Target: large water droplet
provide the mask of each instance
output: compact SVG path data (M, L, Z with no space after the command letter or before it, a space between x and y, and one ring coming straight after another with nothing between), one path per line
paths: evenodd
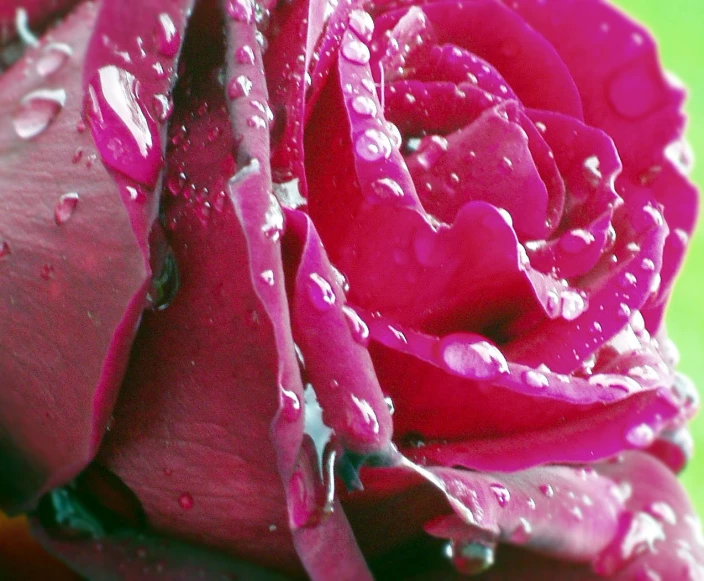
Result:
M663 98L663 90L659 72L650 64L642 59L636 59L624 68L616 72L607 84L607 92L609 101L615 112L625 118L634 119L643 117L655 109Z
M307 291L310 300L315 309L321 312L327 311L336 303L336 297L334 292L330 283L317 273L311 273L307 282Z
M350 396L359 413L358 417L349 418L348 422L348 426L351 432L361 439L369 441L374 440L379 431L379 424L377 416L370 403L366 400L351 394Z
M600 168L600 161L598 157L593 155L583 161L583 174L586 180L591 186L595 187L599 185L603 178Z
M145 111L139 101L140 85L134 75L120 68L111 65L101 68L90 82L87 93L87 114L95 142L105 163L117 171L152 188L155 184L161 164L161 152L160 139L155 122Z
M371 40L374 29L374 22L371 16L363 10L359 9L355 9L350 12L349 19L349 26L351 30L355 32L360 39L368 43Z
M360 115L367 117L374 117L377 113L377 107L375 101L371 98L365 95L356 95L351 101L351 106L354 111Z
M561 293L561 312L564 319L571 321L583 314L587 307L587 304L584 298L579 292L572 290L566 290Z
M344 305L341 310L345 316L350 331L354 340L361 345L366 346L369 341L369 337L370 333L367 325L352 308Z
M20 102L12 117L13 127L20 138L29 140L39 135L48 128L51 123L55 120L65 104L66 98L66 92L62 89L40 89L27 94Z
M72 216L79 201L79 196L77 192L70 192L62 195L59 199L54 211L54 217L56 225L61 225L67 222Z
M243 45L236 50L235 54L235 58L238 63L250 65L254 63L255 59L255 55L253 49L248 45Z
M358 155L363 159L367 161L372 162L384 159L388 159L392 151L392 145L390 140L386 133L376 128L369 128L357 137L355 143L355 149Z
M404 192L401 186L394 180L390 178L379 178L370 184L371 193L373 193L374 197L380 200L387 200L400 199L404 197Z
M507 506L511 499L511 495L508 489L504 486L497 483L493 483L489 487L495 496L500 506L503 507Z
M343 56L349 61L353 63L362 65L368 63L370 59L370 52L368 47L360 40L353 38L344 41L341 51Z
M269 194L269 204L265 214L264 225L262 226L262 230L265 235L275 243L279 240L284 229L284 217L279 203L277 199L273 194Z
M643 423L628 430L626 434L626 438L628 442L637 447L641 448L649 446L655 440L655 434L652 428L647 424Z
M550 498L554 497L554 490L552 486L548 484L544 484L539 486L539 490L540 490L542 494L548 498Z
M36 69L38 74L43 77L49 76L57 72L66 64L73 52L72 48L68 44L60 42L52 42L44 46L36 62Z
M462 333L456 333L444 337L439 343L439 353L442 364L450 371L469 379L484 380L489 380L508 372L508 363L498 348L479 336Z
M253 82L245 75L239 75L231 80L228 85L228 95L231 100L233 100L237 98L249 96L253 87Z
M668 503L661 501L656 501L648 506L647 511L656 518L661 521L663 521L671 525L676 525L678 520L677 515L673 508Z
M226 10L228 14L233 20L246 23L251 23L254 13L251 0L229 0L226 4Z
M517 526L512 532L510 536L511 542L517 544L524 544L529 541L533 531L532 526L528 520L522 517L521 517Z
M180 45L180 33L176 28L170 16L166 13L161 13L158 17L158 22L155 34L156 45L160 53L167 57L172 57L176 55Z
M549 381L545 375L537 371L533 370L528 370L522 373L522 379L527 385L536 389L543 389L549 385Z
M475 575L487 570L494 564L495 558L495 545L475 542L452 541L445 546L445 556L449 559L456 570L463 575Z
M594 242L595 240L594 236L586 230L580 229L577 229L566 232L560 239L559 243L560 249L569 254L576 254L581 252Z
M281 408L284 416L287 420L292 422L297 421L301 413L301 403L296 393L292 390L288 390L281 386L280 391L282 398Z

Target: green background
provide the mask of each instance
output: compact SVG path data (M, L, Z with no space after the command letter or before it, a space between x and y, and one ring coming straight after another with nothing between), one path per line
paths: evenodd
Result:
M662 61L666 69L671 71L682 80L689 90L689 98L685 107L689 118L687 137L694 151L696 163L691 178L704 191L704 7L701 0L613 0L615 4L626 11L650 29L658 42ZM693 238L684 269L676 286L673 298L668 310L667 321L669 332L679 349L681 356L680 369L694 380L703 395L704 391L704 303L702 296L702 286L704 282L704 222L698 229ZM704 516L704 413L700 413L691 426L695 444L695 456L685 471L682 478L700 515Z

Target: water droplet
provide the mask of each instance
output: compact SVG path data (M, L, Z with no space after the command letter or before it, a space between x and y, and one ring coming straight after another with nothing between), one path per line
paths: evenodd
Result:
M388 159L392 151L392 145L388 136L381 130L374 128L369 128L356 138L355 145L355 149L358 155L363 159L370 162L374 162L383 159Z
M438 346L441 362L449 371L467 378L478 380L488 380L508 372L508 363L498 348L479 336L462 333L456 333L443 337L440 341Z
M571 321L577 318L583 314L587 308L587 304L583 296L579 292L571 290L566 290L561 293L561 309L562 317L566 320Z
M344 41L341 51L343 56L349 61L353 63L363 65L368 63L370 59L370 52L368 47L360 40L353 38Z
M181 494L178 499L178 503L181 508L185 510L189 510L193 508L194 504L194 500L191 494L187 492Z
M626 319L630 318L631 314L631 310L629 306L625 303L620 303L617 309L617 314L620 318L625 319Z
M557 317L561 312L561 304L559 296L555 290L548 290L546 297L546 308L548 315L552 318Z
M394 403L391 397L387 396L383 398L386 404L390 415L394 415L395 409Z
M549 385L549 381L545 375L537 371L533 370L528 370L522 373L522 379L527 385L536 389L543 389Z
M286 182L273 184L273 191L281 206L286 208L293 209L299 208L307 203L305 198L301 195L299 178L295 178Z
M637 232L641 233L653 227L661 227L664 223L663 217L660 211L656 208L650 205L645 205L639 212L635 212L632 218L633 226Z
M354 309L344 305L341 310L345 316L347 323L354 340L361 345L366 346L369 341L369 329L366 323L362 320Z
M513 163L511 159L505 156L499 160L499 170L504 174L510 174L513 169Z
M317 273L311 273L307 282L307 288L308 296L315 309L321 312L328 311L336 302L336 296L330 283Z
M554 495L554 490L552 486L548 484L544 484L539 486L539 490L540 490L542 494L548 498L552 498Z
M15 131L20 138L28 140L36 137L46 130L55 119L64 106L66 99L66 92L62 89L42 89L31 92L24 97L15 111L12 120Z
M600 373L589 376L588 383L606 388L616 389L625 393L630 393L640 391L640 385L632 379L624 375L619 374L601 373Z
M247 118L246 122L249 127L255 128L263 130L267 128L267 123L263 117L256 115L254 115Z
M641 266L643 270L648 271L653 271L655 270L655 266L654 262L650 259L648 258L644 258L641 263Z
M260 278L263 282L269 286L274 286L275 282L275 279L273 270L269 269L269 270L262 271L260 274Z
M497 483L492 483L489 487L495 496L500 506L503 507L507 506L511 499L511 495L509 490L504 486Z
M350 396L357 409L360 411L359 416L348 420L348 428L362 440L374 440L379 431L379 424L376 413L369 402L352 394Z
M368 117L374 117L377 113L377 107L375 101L371 98L365 95L356 95L351 101L351 106L354 111L360 115Z
M245 75L239 75L231 80L228 85L228 97L232 100L242 97L248 97L253 87L253 82Z
M371 40L374 29L374 22L371 16L363 10L359 9L355 9L350 12L349 19L349 25L351 30L355 32L360 39L368 43Z
M452 541L445 546L445 555L451 562L457 572L463 575L475 575L487 570L495 563L495 545L486 544L481 542L474 542Z
M291 422L297 421L301 413L301 405L298 395L292 390L288 390L281 386L280 387L280 391L282 398L281 407L284 417Z
M38 74L43 77L50 76L62 68L66 64L73 52L72 48L68 44L60 42L52 42L44 46L40 54L36 63L36 69Z
M255 57L253 49L248 45L243 45L237 49L235 53L235 57L238 63L252 65L255 61Z
M401 186L394 180L390 178L380 178L370 184L371 191L375 197L381 200L387 200L400 199L404 197L404 192Z
M647 424L643 423L628 430L626 434L626 440L633 445L640 448L649 446L655 440L655 434L652 428Z
M559 243L560 249L569 254L576 254L581 252L594 242L595 240L594 236L586 230L580 229L576 229L574 230L570 230L561 237Z
M180 283L178 268L174 255L169 251L165 257L163 265L160 273L152 279L151 287L149 292L147 298L153 309L159 311L166 309L171 304L177 293Z
M229 0L226 5L226 10L231 19L239 22L251 23L253 18L253 7L250 0Z
M595 187L599 185L603 178L600 168L600 161L598 157L593 155L585 159L583 166L583 174L585 179L591 186Z
M637 119L645 116L656 108L662 100L664 88L660 79L660 73L649 64L649 60L635 59L632 63L617 71L607 83L607 91L609 102L616 113L627 119Z
M166 13L161 13L158 17L158 22L155 34L156 46L160 53L167 57L174 57L178 51L180 44L180 33L176 28L170 16Z
M62 195L59 199L54 211L54 217L56 225L61 225L67 222L73 214L79 200L79 196L77 192L70 192Z
M111 65L100 68L89 84L87 95L87 115L95 142L100 152L103 162L120 173L150 187L155 185L162 162L160 139L155 123L139 103L140 85L134 75L120 68Z
M672 507L667 502L657 501L651 504L647 509L648 512L659 520L663 521L671 525L676 525L678 520L677 515Z
M627 272L620 277L619 281L619 285L623 288L631 288L637 284L637 277L633 273Z
M528 520L522 517L521 517L518 524L510 536L511 542L518 544L524 544L529 541L533 531L532 526Z
M0 258L4 258L10 255L11 254L11 250L9 245L7 241L3 241L1 242L0 243Z
M265 214L264 223L262 230L266 237L275 242L279 240L284 230L284 217L279 203L277 199L273 194L269 194L269 203Z

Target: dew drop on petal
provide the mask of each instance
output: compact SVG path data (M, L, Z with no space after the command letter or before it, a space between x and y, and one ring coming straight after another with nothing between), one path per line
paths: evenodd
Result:
M249 96L253 87L253 82L245 75L239 75L231 80L228 85L228 97L232 100L242 97Z
M68 44L60 42L52 42L44 46L36 62L36 69L38 74L43 77L47 77L58 71L67 63L73 52L72 48Z
M73 214L79 200L79 194L76 192L69 192L61 196L54 210L54 217L56 225L61 225L67 222Z
M226 11L230 18L238 22L251 23L253 18L253 7L250 0L229 0L226 4Z
M579 229L567 231L560 239L559 244L561 250L569 254L576 254L581 252L594 242L595 238L588 230Z
M584 298L579 292L571 290L564 290L561 295L561 313L563 318L569 321L571 321L577 318L583 314L587 307L587 304Z
M255 61L255 57L254 53L252 49L249 45L243 45L237 49L235 53L235 57L238 63L243 64L247 64L252 65Z
M483 380L488 380L508 372L508 364L500 350L495 346L478 336L462 333L455 333L442 338L439 343L439 353L442 364L451 372L470 379Z
M29 93L21 100L12 117L13 128L20 138L28 140L36 137L46 130L59 114L66 102L66 92L62 89L41 89Z
M161 154L160 137L155 123L145 111L139 101L140 86L138 80L130 73L115 66L111 65L101 68L90 82L87 93L87 114L95 142L100 152L103 162L115 170L136 181L148 186L155 186L161 164Z
M260 277L263 282L269 286L274 286L275 282L274 271L269 269L264 271L260 272Z
M377 113L377 107L375 101L371 98L365 95L356 95L351 101L351 106L354 111L360 115L367 117L374 117Z
M551 485L547 484L539 485L539 489L544 496L548 498L552 498L554 495L554 489Z
M371 40L374 29L374 22L371 16L363 10L359 9L355 9L350 12L349 19L349 26L351 30L355 32L360 39L368 43Z
M342 311L345 317L352 336L355 341L361 345L366 346L369 341L369 337L370 333L367 324L359 316L355 310L345 305L342 307Z
M652 428L647 424L644 423L630 428L626 434L627 441L633 445L640 448L649 446L655 440L655 434Z
M363 65L368 63L370 59L370 52L368 47L360 40L354 38L344 40L341 51L344 58L352 63Z
M333 289L329 282L317 273L311 273L308 278L307 285L308 296L313 307L320 312L328 311L336 302L336 297Z
M595 187L599 185L603 178L600 168L600 161L598 157L593 155L585 159L583 166L583 174L585 179L591 186Z
M365 160L371 162L377 161L383 159L388 159L392 151L392 145L390 140L386 133L376 128L368 128L355 139L355 150L360 157Z
M463 575L475 575L487 570L495 563L495 545L486 544L481 542L450 541L445 548L445 556L450 561L457 572Z
M547 377L543 374L537 371L533 370L528 370L522 373L522 377L523 381L529 386L536 389L541 389L547 387L549 384Z
M374 196L380 200L387 200L400 199L404 197L404 192L401 186L395 180L388 178L380 178L374 181L370 185L370 189Z
M528 520L522 517L521 517L518 524L511 534L510 537L512 543L520 544L524 544L529 541L533 531L532 526Z
M180 45L180 34L176 28L170 16L166 13L161 13L158 17L158 22L155 33L156 45L160 53L167 57L172 57L176 55Z
M488 486L493 493L497 501L501 507L507 506L511 499L511 495L509 490L505 486L495 483Z
M0 258L4 258L10 255L11 252L10 247L7 241L0 241Z
M287 420L291 422L297 421L301 414L301 403L299 398L293 390L288 390L281 386L280 387L280 391L282 400L281 407L282 413Z

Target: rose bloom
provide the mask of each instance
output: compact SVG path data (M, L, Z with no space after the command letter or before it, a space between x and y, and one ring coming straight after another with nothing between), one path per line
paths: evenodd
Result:
M685 176L691 162L683 142L682 89L662 73L650 34L600 0L296 0L279 2L166 0L84 2L8 0L0 8L3 52L0 82L0 506L9 515L26 514L34 538L74 571L88 579L453 579L476 573L483 579L704 579L704 542L699 521L676 477L691 453L687 424L697 408L696 390L676 369L677 353L666 333L662 317L696 217L697 193ZM71 578L71 573L34 552L21 521L4 520L1 536L5 578Z

